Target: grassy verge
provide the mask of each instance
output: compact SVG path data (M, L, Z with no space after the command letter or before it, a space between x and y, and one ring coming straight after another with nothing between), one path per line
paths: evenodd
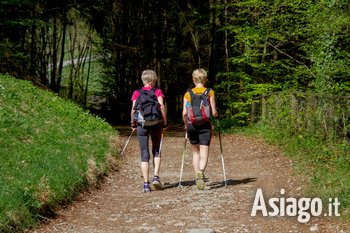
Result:
M115 130L102 120L89 115L73 103L65 101L48 91L44 91L32 86L29 82L18 80L5 75L0 75L0 178L0 232L10 232L19 231L34 226L42 216L54 210L62 204L71 201L75 195L96 182L97 178L107 172L111 165L106 160L114 160L117 150L113 147L112 138L115 134Z
M305 194L311 197L318 197L322 199L324 203L328 203L330 198L337 198L341 201L340 209L342 218L347 222L350 218L350 155L350 145L345 142L337 144L325 142L314 135L291 135L281 129L274 129L269 126L261 124L252 127L228 130L231 132L246 134L264 138L269 143L281 147L287 156L291 158L296 169L302 175L310 178L306 185Z

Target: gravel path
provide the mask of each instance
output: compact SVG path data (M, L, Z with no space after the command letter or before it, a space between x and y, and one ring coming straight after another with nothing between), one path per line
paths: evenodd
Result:
M81 195L76 202L59 211L56 218L47 220L35 233L48 232L149 232L188 232L193 233L224 232L349 232L342 231L337 218L323 217L312 217L308 223L300 223L296 217L263 217L260 210L257 216L251 216L252 208L257 190L261 189L265 198L274 197L281 197L281 189L285 189L285 197L303 197L303 179L293 171L292 164L278 149L265 143L257 138L235 135L222 135L227 181L228 186L225 188L218 137L214 136L210 150L210 156L206 173L207 179L207 190L197 191L194 184L194 176L191 163L190 148L186 148L188 155L185 159L183 178L183 188L178 188L181 159L184 146L184 132L169 129L163 143L161 172L160 176L165 189L148 193L142 193L142 180L139 165L139 152L136 135L132 137L124 155L123 161L119 171L113 172L108 176L98 189L91 190ZM127 135L121 135L121 141L126 142Z

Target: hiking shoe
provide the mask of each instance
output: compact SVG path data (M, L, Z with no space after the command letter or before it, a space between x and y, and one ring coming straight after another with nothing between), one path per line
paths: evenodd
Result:
M150 186L148 182L145 182L143 188L143 192L146 193L151 191Z
M150 187L151 187L151 190L161 190L163 188L159 178L159 176L155 176L154 175L153 180Z
M198 190L204 190L205 186L205 181L204 172L205 171L201 170L200 171L196 173L196 186Z

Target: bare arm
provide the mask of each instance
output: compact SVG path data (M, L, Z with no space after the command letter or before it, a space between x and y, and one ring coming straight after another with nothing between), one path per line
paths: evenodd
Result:
M134 124L135 124L134 119L135 114L136 110L134 110L135 104L136 104L136 100L135 99L132 103L131 114L131 119L130 123L131 121L131 126L133 130L136 128L133 128Z
M166 125L167 125L167 116L164 105L164 101L163 97L159 96L157 99L159 104L160 104L160 108L162 116L163 124Z
M187 111L188 111L186 107L187 103L188 102L186 98L184 98L183 101L183 105L182 118L184 123L184 127L187 128Z
M210 102L212 114L213 117L218 117L218 112L216 108L215 94L214 96L213 94L210 98Z

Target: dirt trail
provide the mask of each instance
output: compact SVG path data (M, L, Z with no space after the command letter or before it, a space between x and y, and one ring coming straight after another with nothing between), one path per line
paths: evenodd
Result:
M341 231L336 218L323 217L311 218L310 222L302 224L297 221L297 217L262 217L260 213L255 217L250 217L256 191L261 188L265 198L272 197L280 197L279 193L282 188L286 190L285 197L303 197L302 190L303 180L297 177L292 168L290 160L286 159L278 149L268 145L261 140L250 137L234 135L222 135L227 180L229 186L224 186L219 144L218 137L214 136L210 150L210 157L206 172L208 189L203 191L196 190L194 183L194 176L191 163L190 148L187 148L183 177L183 189L177 188L179 177L182 153L184 146L184 132L172 129L167 132L163 145L161 170L160 177L165 186L164 190L147 193L141 193L142 182L139 164L139 153L136 135L133 136L128 147L120 170L109 175L99 188L85 193L73 204L58 212L57 218L49 220L38 229L34 233L50 232L160 232L274 232L348 232ZM122 141L126 141L128 135L121 135Z

